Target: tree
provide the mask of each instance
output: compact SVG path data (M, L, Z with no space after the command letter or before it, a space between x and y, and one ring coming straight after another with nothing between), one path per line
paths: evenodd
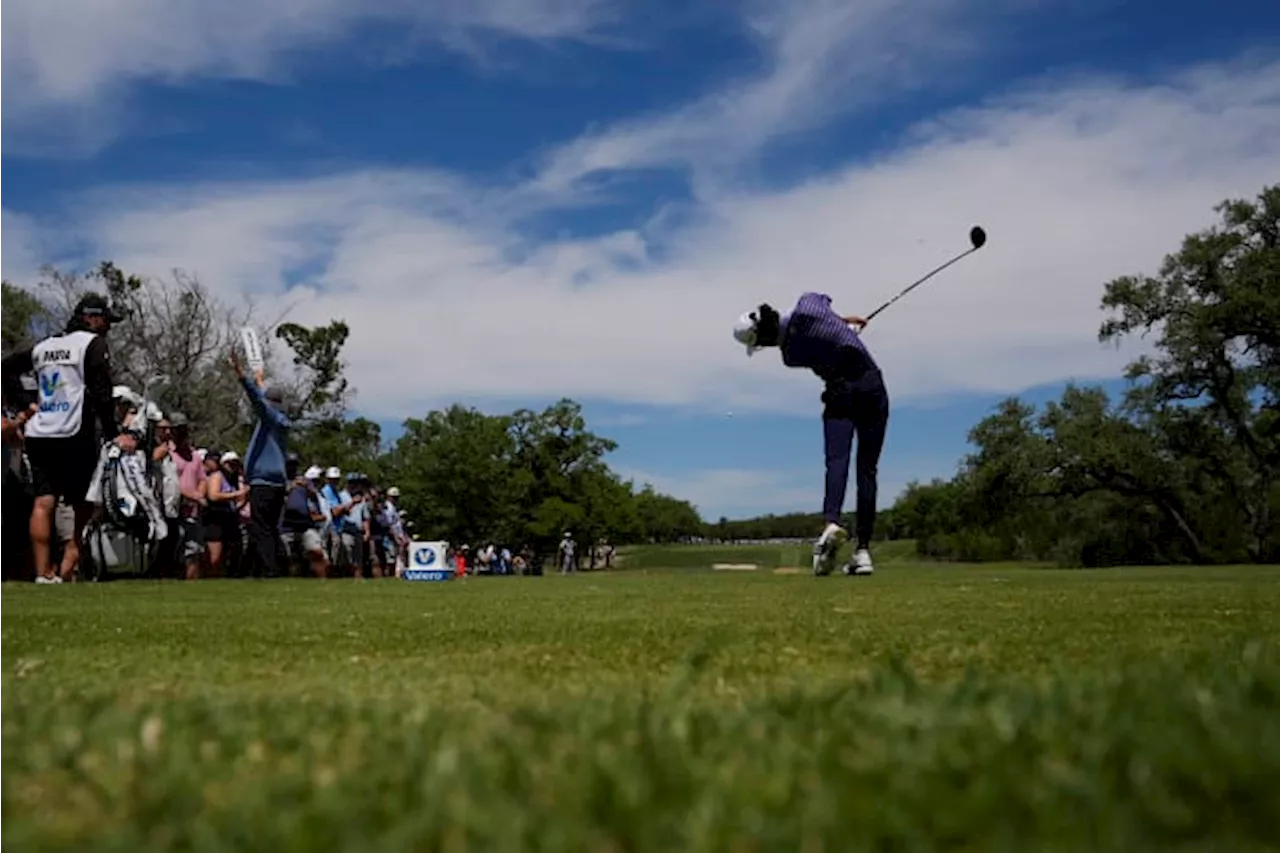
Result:
M51 331L51 320L47 309L34 294L5 280L2 285L3 294L0 309L2 316L2 347L4 356L25 346L31 346Z
M1101 565L1131 562L1274 560L1280 558L1280 425L1277 421L1280 377L1276 340L1280 337L1280 185L1264 189L1255 202L1229 201L1217 206L1221 225L1186 237L1179 251L1166 257L1157 276L1123 276L1106 284L1101 306L1108 314L1099 332L1101 342L1115 342L1130 334L1153 335L1152 351L1128 366L1129 388L1117 407L1101 389L1073 386L1039 412L1015 399L1005 401L969 433L975 448L952 481L909 488L895 509L902 528L916 538L921 552L951 558L1039 557L1075 565Z
M1158 276L1127 276L1108 283L1102 303L1112 314L1099 330L1100 341L1116 341L1135 332L1155 333L1155 353L1135 360L1126 375L1137 384L1127 396L1126 405L1133 417L1147 421L1148 428L1196 449L1206 463L1201 470L1221 499L1230 502L1244 522L1246 554L1255 561L1268 557L1274 547L1273 501L1280 468L1280 217L1280 184L1265 188L1255 201L1225 201L1214 209L1221 214L1222 225L1185 238L1180 252L1166 257Z
M345 365L340 354L349 334L349 329L345 322L335 320L326 325L310 328L294 323L282 323L276 329L276 337L285 343L292 352L295 371L294 385L291 396L299 418L336 421L344 416L349 396L349 387L344 374Z
M385 466L380 425L366 418L358 417L351 420L325 419L296 430L290 441L291 450L298 453L304 467L312 465L336 466L345 471L359 471L373 477L380 477Z
M428 534L459 544L477 542L487 537L507 538L516 532L506 529L514 525L520 498L510 479L513 444L507 430L510 418L489 416L476 410L455 405L446 410L430 412L425 418L405 420L403 433L392 450L388 468L400 483L404 508Z

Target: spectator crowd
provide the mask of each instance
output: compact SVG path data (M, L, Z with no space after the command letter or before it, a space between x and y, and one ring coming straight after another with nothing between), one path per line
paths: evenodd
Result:
M378 577L395 574L406 562L409 539L398 487L382 488L367 475L313 464L300 473L297 453L285 453L285 498L275 518L275 563L261 560L254 547L252 489L241 454L231 448L197 445L192 437L199 431L180 411L165 412L125 385L116 385L112 392L115 418L122 432L136 431L136 449L95 466L84 496L60 495L55 503L50 565L58 570L38 572L28 530L14 522L27 520L36 509L36 481L23 446L23 428L37 407L5 412L5 579L34 578L37 582L56 583L78 576L82 559L105 559L94 547L93 535L103 524L145 542L143 573L156 578L254 577L306 573L324 577ZM87 498L90 507L87 556L76 544L76 506ZM121 504L155 505L160 521L154 524L145 511L129 515ZM115 466L125 487L115 491L102 488L102 480L110 479ZM122 472L133 467L141 476L131 477Z
M234 448L196 442L200 428L179 411L166 411L133 388L113 381L105 334L121 318L104 298L90 292L79 301L65 330L4 358L4 448L3 565L5 579L33 579L38 583L60 583L129 563L134 573L158 578L259 577L305 574L321 577L375 578L401 575L409 560L409 527L396 485L385 488L363 473L316 462L304 468L298 454L287 449L293 424L284 409L281 389L267 384L260 369L249 375L235 354L229 359L254 414L254 428L243 456ZM447 550L446 563L457 574L541 574L541 561L527 545L515 551L488 541L473 553L467 543ZM570 531L564 533L554 561L561 573L577 572L583 559ZM586 549L591 567L613 565L614 548L604 543Z

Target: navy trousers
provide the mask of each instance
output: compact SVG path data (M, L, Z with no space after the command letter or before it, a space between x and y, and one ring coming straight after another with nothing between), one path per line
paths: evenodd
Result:
M826 478L823 514L826 523L839 523L846 495L853 444L856 434L857 442L855 465L856 487L856 541L859 548L869 547L874 528L877 494L878 463L885 437L889 412L889 399L880 371L872 370L857 379L831 381L822 395Z

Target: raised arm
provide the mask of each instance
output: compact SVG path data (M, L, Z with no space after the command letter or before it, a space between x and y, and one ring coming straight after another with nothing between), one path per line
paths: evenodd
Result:
M280 428L288 428L292 425L289 420L283 413L267 403L261 383L247 377L238 357L233 353L229 357L229 361L236 373L249 399L260 419L271 423Z

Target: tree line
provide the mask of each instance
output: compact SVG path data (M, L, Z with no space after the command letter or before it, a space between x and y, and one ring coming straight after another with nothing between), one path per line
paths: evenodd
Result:
M167 379L152 386L152 397L164 411L185 413L201 446L244 447L252 427L249 408L226 361L245 326L256 329L263 346L269 380L285 387L286 406L296 425L289 443L303 461L369 474L376 482L401 488L401 504L418 535L474 545L487 540L548 554L567 530L580 542L665 543L699 536L703 524L693 505L618 476L605 461L617 444L590 431L578 403L566 398L540 411L522 409L500 416L457 405L406 420L396 441L385 442L379 423L350 413L354 394L345 377L342 351L350 330L341 320L313 328L277 319L264 321L251 303L224 304L195 277L179 270L166 279L143 278L105 262L83 274L46 268L31 286L3 282L3 348L5 355L61 329L80 295L89 290L107 294L127 318L109 332L115 381L139 392L158 375Z
M1013 396L1003 401L967 435L973 448L952 478L913 483L877 524L878 536L915 539L921 556L957 561L1048 560L1071 566L1177 563L1280 562L1280 184L1265 187L1254 200L1228 200L1215 207L1220 223L1185 238L1179 250L1165 257L1157 275L1122 276L1104 285L1099 343L1113 343L1139 335L1148 351L1128 365L1126 391L1115 401L1101 388L1070 384L1058 399L1038 409ZM786 516L711 525L710 530L799 532L815 516Z

